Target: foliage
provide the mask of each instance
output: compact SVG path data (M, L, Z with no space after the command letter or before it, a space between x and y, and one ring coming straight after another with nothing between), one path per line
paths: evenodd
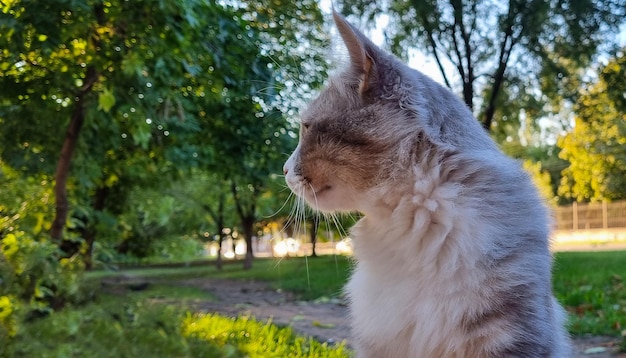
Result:
M61 255L56 245L47 240L35 240L22 231L14 231L4 236L0 244L0 345L4 345L13 338L18 331L20 322L25 318L30 319L45 315L70 303L84 300L86 292L81 285L83 265L79 260L65 258L60 259Z
M560 157L570 162L570 166L563 171L563 177L559 191L559 195L579 201L617 200L626 198L626 102L623 96L626 91L626 54L622 52L599 71L599 77L596 83L590 85L588 90L581 93L575 110L576 114L575 126L572 131L559 139L558 145L561 149Z
M94 247L94 268L115 268L121 265L135 265L150 264L173 263L186 263L199 260L206 259L203 243L197 236L186 235L184 236L168 236L155 238L147 241L148 248L146 250L142 249L142 256L137 256L130 252L122 253L115 247L107 245L102 245L97 242Z
M542 171L542 164L539 162L534 162L530 160L524 160L523 165L524 169L529 173L532 179L540 194L545 201L551 205L555 206L558 202L558 197L555 196L551 182L551 178L549 172L545 171Z
M0 8L0 174L3 190L0 194L0 226L3 326L9 333L17 329L14 312L48 312L72 301L79 293L79 278L82 267L93 265L92 250L104 261L117 257L120 251L135 256L171 258L174 246L186 260L199 250L198 232L208 232L206 215L181 205L174 196L163 194L175 184L185 185L189 171L204 171L226 183L228 195L234 186L248 212L246 226L253 227L261 214L270 211L275 175L295 140L293 124L285 118L294 114L295 98L304 97L321 82L325 65L320 50L327 37L321 35L321 13L313 0L280 5L277 1L239 2L152 0L143 2L54 0L43 3L31 0L4 1ZM211 197L219 196L215 187Z
M46 174L28 176L24 176L20 173L7 165L4 161L0 160L0 185L4 189L0 191L0 240L4 235L17 230L25 231L34 237L39 237L45 234L50 227L50 219L52 208L52 193L50 179Z
M2 271L3 291L13 294L26 301L36 304L36 308L42 310L48 310L54 306L63 304L62 298L75 295L79 289L78 277L81 267L81 263L71 259L58 259L58 246L46 241L36 241L29 237L23 232L17 231L6 235L3 239L0 249L2 256Z
M485 128L504 127L519 128L521 108L525 108L527 120L536 122L548 101L557 106L560 98L572 98L572 92L577 90L579 70L589 65L599 50L610 48L613 44L610 34L615 33L623 22L626 8L622 0L564 0L550 1L534 0L505 2L473 0L461 1L396 1L374 2L359 0L345 0L344 12L362 14L371 20L382 14L389 14L390 19L386 34L395 53L407 56L409 49L418 49L433 56L448 87L456 87L469 107L474 109ZM515 137L516 131L506 134Z
M265 357L270 353L278 357L348 357L348 351L342 344L337 347L329 347L327 343L321 343L310 337L306 338L298 336L289 328L280 328L271 324L260 324L246 317L241 317L234 319L208 314L197 314L188 316L183 323L183 334L187 336L208 341L216 344L221 347L237 347L243 356L251 357Z
M321 31L321 14L315 2L307 1L285 4L272 1L236 2L154 0L138 3L123 1L50 1L43 10L38 1L23 0L3 3L0 25L0 69L0 157L21 176L44 177L56 186L52 202L57 209L45 214L54 238L69 224L61 248L69 256L79 251L88 266L92 265L91 254L96 238L103 241L95 246L102 248L119 244L120 233L126 242L137 241L131 250L138 255L147 255L148 243L170 234L180 213L170 209L169 220L150 221L141 216L150 212L133 212L144 195L167 190L173 181L185 182L184 175L193 168L205 171L238 188L252 224L266 211L267 200L256 206L257 197L272 197L267 184L273 174L280 172L285 154L294 146L295 131L284 115L294 116L294 106L322 82L326 64L321 54L327 37ZM185 221L194 232L204 219L195 224ZM174 198L164 197L159 203L171 202Z
M17 333L17 329L18 325L17 320L17 307L19 304L18 300L13 296L9 295L0 295L0 346L7 346L11 340Z
M46 175L23 177L0 161L0 183L4 190L0 191L0 297L2 297L5 317L0 320L0 326L9 327L9 333L17 329L16 315L27 316L45 314L70 302L81 300L84 293L80 288L80 281L83 267L82 262L73 258L62 259L57 245L51 242L47 233L50 226L50 205L51 188Z

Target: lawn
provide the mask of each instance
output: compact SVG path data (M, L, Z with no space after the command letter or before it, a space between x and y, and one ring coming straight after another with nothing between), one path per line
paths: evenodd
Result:
M556 254L553 283L556 296L566 307L570 315L570 331L575 335L589 334L600 335L626 335L626 291L624 287L624 279L626 279L626 251L614 251L612 252L572 252Z
M268 281L277 289L295 292L302 299L339 296L352 266L351 259L340 256L326 256L317 258L257 259L252 270L244 272L239 265L226 265L221 272L210 266L134 269L117 272L105 271L90 272L87 276L96 293L96 300L85 305L69 308L45 318L31 321L22 326L17 338L10 346L0 350L0 356L15 357L25 356L48 357L173 357L262 357L271 351L279 356L302 357L349 357L351 353L342 346L329 347L306 337L298 336L288 328L257 322L244 317L235 320L214 315L190 313L185 302L210 298L200 289L175 285L176 281L196 277L209 277ZM566 307L570 315L570 331L575 335L589 334L618 336L623 334L626 324L626 292L623 281L626 276L626 251L619 252L559 253L555 256L554 284L555 295ZM159 278L160 283L152 285L147 289L127 292L120 294L103 293L99 280L117 275ZM175 307L162 302L178 302Z
M554 291L558 299L566 308L570 316L570 330L573 335L582 335L586 334L619 336L626 335L626 290L624 286L626 277L626 251L608 251L604 252L564 252L555 254L553 281ZM253 270L244 272L239 265L226 265L222 272L211 266L169 269L143 269L126 271L125 274L166 277L173 279L206 276L237 279L247 279L269 281L275 288L295 292L303 299L338 296L349 275L352 265L352 259L341 256L326 256L312 259L298 258L280 259L256 259ZM110 275L110 272L94 272L94 276Z
M211 265L207 266L180 267L174 268L149 268L126 270L117 272L109 271L95 271L88 274L89 279L95 279L122 274L134 276L157 277L170 280L200 277L258 280L269 282L274 288L294 292L303 300L310 300L322 297L339 296L352 268L352 259L345 256L320 256L315 258L256 259L252 270L242 270L241 264L228 264L220 271Z
M555 254L553 282L555 294L570 314L570 330L573 335L593 334L618 336L626 334L626 291L623 286L626 275L626 251L608 251L606 252L564 252ZM303 299L312 299L339 295L352 267L352 260L342 256L327 256L313 259L297 258L256 260L254 269L250 271L241 270L240 265L226 265L223 271L218 271L212 266L170 269L145 269L128 271L127 274L152 275L174 278L206 276L227 278L260 280L269 281L275 288L295 292ZM108 274L105 271L94 275Z
M0 348L1 357L163 357L309 357L348 358L351 353L342 345L331 346L296 334L288 327L282 327L244 317L235 319L209 314L193 313L189 308L195 301L211 299L208 293L198 288L177 285L179 280L197 277L214 277L271 281L275 288L295 292L302 300L339 295L351 266L349 258L328 256L311 259L256 260L252 271L243 271L240 265L226 265L222 272L211 266L123 270L118 272L104 271L91 272L86 275L87 287L93 291L96 300L83 305L70 307L43 318L35 319L20 325L18 334L10 344ZM123 275L126 279L143 277L158 278L158 282L141 288L119 290L109 282L115 282L115 277Z

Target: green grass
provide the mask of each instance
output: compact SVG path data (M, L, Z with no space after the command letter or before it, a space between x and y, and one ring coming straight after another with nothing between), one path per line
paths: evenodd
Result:
M176 308L163 305L148 304L142 301L136 301L127 297L102 297L97 301L85 306L69 308L46 317L21 324L17 337L7 345L1 355L5 357L103 357L218 357L222 356L223 348L216 345L207 344L193 337L186 337L181 334L180 322L184 319L184 315Z
M570 317L570 332L575 335L589 334L619 336L626 328L626 291L624 279L626 279L626 250L613 252L572 252L556 253L553 280L555 295L566 308ZM253 270L248 271L242 270L240 265L227 265L222 272L211 266L182 268L154 269L145 269L124 271L124 275L133 275L164 278L170 280L198 277L212 277L269 281L274 288L294 292L302 299L307 300L339 296L352 268L352 259L341 256L325 256L312 259L292 258L279 260L273 259L255 259ZM109 273L96 271L95 276L102 276Z
M296 261L284 260L279 267L272 268L272 263L260 260L254 271L248 271L244 274L233 268L217 273L214 268L198 267L175 269L148 269L128 271L118 274L158 278L157 282L138 289L129 289L128 282L117 283L113 280L100 289L94 302L81 306L70 307L45 317L20 324L18 335L7 345L0 348L0 357L11 357L190 357L311 357L348 358L351 353L342 345L330 347L311 338L299 336L288 327L279 327L267 322L259 322L247 317L234 319L215 315L189 312L194 302L212 300L211 295L199 288L180 285L181 279L210 275L237 278L271 279L275 277L284 278L286 282L296 282L288 279L292 274L297 275L299 265ZM110 273L89 273L87 279L97 288L98 279L110 277ZM281 273L287 267L291 274Z
M342 345L331 347L309 338L296 335L290 328L277 326L243 317L235 319L215 315L186 313L180 308L127 297L108 296L86 306L63 310L47 317L23 324L17 337L8 345L0 348L0 357L93 357L97 358L174 357L230 357L234 358L253 357L267 357L270 352L277 357L312 357L349 358L350 352Z
M322 297L333 297L341 295L343 287L349 276L352 265L352 260L344 256L322 256L314 258L290 258L279 260L255 260L255 268L251 271L246 271L234 266L227 267L221 272L217 272L210 276L224 278L260 280L270 282L274 288L296 293L301 299L306 300L316 299Z
M344 256L321 256L314 258L255 259L252 270L243 270L241 265L225 265L221 271L212 266L201 266L170 268L150 268L126 270L117 272L109 271L96 271L88 273L89 279L98 279L122 274L126 276L139 276L171 281L202 277L255 280L266 281L270 283L273 288L289 291L297 294L301 300L310 300L322 297L333 297L340 296L344 285L349 275L352 265L352 259Z
M579 252L557 253L554 271L554 289L557 297L567 309L570 315L570 331L575 335L587 334L602 335L620 335L626 327L626 291L624 286L626 277L626 251L616 251L612 252Z
M339 295L352 267L350 258L327 256L313 259L295 258L279 260L257 258L251 271L243 271L240 265L227 265L222 272L210 266L127 270L119 272L90 272L86 278L97 286L100 279L116 275L148 277L158 280L144 290L135 291L127 290L113 294L99 293L97 300L87 305L69 308L46 317L22 324L18 336L10 345L0 348L0 356L15 357L231 357L263 357L272 352L271 356L310 357L349 357L350 353L343 347L328 347L309 338L297 336L291 330L244 317L234 319L213 315L189 313L189 309L195 301L212 299L208 293L198 288L180 285L180 280L203 277L269 281L275 288L295 292L303 299L314 299ZM570 312L571 332L575 335L589 334L619 336L626 326L626 291L623 280L626 276L626 251L618 252L556 253L554 276L555 294Z

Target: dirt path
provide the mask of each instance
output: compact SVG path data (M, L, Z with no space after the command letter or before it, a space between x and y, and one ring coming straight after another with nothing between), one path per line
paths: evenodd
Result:
M208 291L219 300L199 303L196 309L208 312L218 312L225 315L235 316L244 314L252 316L262 321L270 319L275 323L282 325L288 325L301 334L312 336L321 341L338 342L344 340L350 344L347 305L339 300L328 302L304 302L296 301L292 295L271 289L267 284L259 282L232 280L220 280L203 278L183 281L179 284L201 288ZM617 347L619 340L613 337L585 337L575 339L576 351L574 358L626 358L626 354L617 354Z

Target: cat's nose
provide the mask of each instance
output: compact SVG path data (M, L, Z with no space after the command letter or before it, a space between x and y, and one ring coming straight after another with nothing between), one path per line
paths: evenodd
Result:
M284 167L283 170L284 175L287 175L289 170L288 169L287 167Z

